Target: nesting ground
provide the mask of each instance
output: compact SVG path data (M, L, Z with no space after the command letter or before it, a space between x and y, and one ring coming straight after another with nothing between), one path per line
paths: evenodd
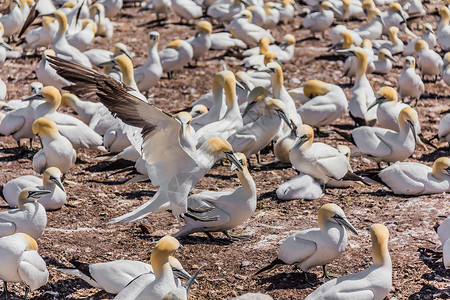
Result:
M175 254L189 273L204 264L198 284L192 287L190 299L226 299L249 292L264 292L278 299L304 299L316 286L303 284L301 273L289 267L282 267L254 278L254 272L275 258L280 242L295 231L317 226L317 212L320 206L331 201L342 207L351 223L359 230L359 236L349 233L349 244L345 253L327 267L330 274L336 276L359 271L371 263L370 238L367 228L374 223L383 223L388 227L391 235L389 247L393 263L393 289L389 297L400 299L450 299L450 271L443 268L441 253L433 250L439 244L433 226L450 214L450 197L446 194L416 197L404 197L396 196L380 185L342 189L329 189L323 198L312 201L296 200L282 203L276 199L275 191L280 184L297 175L291 168L264 167L250 169L258 190L258 207L252 218L233 232L253 235L251 241L231 243L224 239L214 243L199 233L181 241L186 246ZM80 260L91 263L120 259L148 261L151 249L159 238L177 231L183 225L169 213L152 214L142 220L129 224L105 224L109 220L130 211L152 197L157 188L148 183L124 185L119 184L124 175L102 170L105 164L97 165L96 151L80 150L76 166L68 173L68 205L59 211L48 213L48 225L44 235L39 241L39 250L51 272L48 285L32 293L33 299L110 299L114 296L92 288L82 281L53 270L62 264L70 265L68 260L75 256ZM210 90L213 76L225 62L229 69L236 71L243 69L241 60L231 57L222 57L223 52L210 51L197 68L186 68L176 74L175 79L169 80L164 76L152 91L157 106L170 113L186 107L203 94ZM91 48L110 49L115 42L123 42L133 50L135 66L146 61L146 33L156 29L161 35L160 50L175 38L186 39L194 34L194 26L180 25L172 13L166 25L144 25L156 19L150 12L139 12L137 7L128 7L112 20L116 23L112 40L97 38ZM311 78L341 85L349 96L352 88L342 74L343 62L327 49L328 41L309 40L297 43L294 60L283 66L287 88L299 87ZM448 87L441 81L426 83L426 94L417 106L424 136L429 139L437 133L441 112L449 107ZM19 147L11 137L0 137L0 185L20 175L33 174L32 157L35 152ZM28 95L28 83L36 81L35 72L40 56L6 61L0 73L8 88L8 99L17 99ZM237 178L228 167L216 165L195 187L193 191L230 189L238 186ZM400 73L403 60L398 60L392 72L386 76L368 75L375 91L384 85L394 86ZM272 32L279 42L285 33L293 33L298 41L310 35L304 30L296 30L302 22L298 16L292 23L279 26ZM438 157L450 154L448 148L437 149L429 148L428 152L416 151L410 159L430 165ZM354 171L376 169L375 163L359 158L351 161ZM350 129L351 121L348 115L333 124L342 129ZM262 156L264 163L274 162L273 150L268 147ZM330 144L347 143L335 135L320 140ZM9 284L10 289L17 296L23 295L24 286ZM431 14L423 18L435 27L439 17ZM312 279L321 273L320 268L312 268L308 276ZM430 13L436 10L436 3L424 3ZM1 209L7 209L6 203L0 200ZM349 27L356 27L358 22L350 22Z

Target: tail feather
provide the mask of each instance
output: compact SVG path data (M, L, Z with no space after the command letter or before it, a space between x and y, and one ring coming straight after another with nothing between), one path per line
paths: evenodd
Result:
M283 265L285 264L281 259L277 258L274 260L268 265L264 267L255 273L254 275L257 275L261 273L272 269L279 265Z

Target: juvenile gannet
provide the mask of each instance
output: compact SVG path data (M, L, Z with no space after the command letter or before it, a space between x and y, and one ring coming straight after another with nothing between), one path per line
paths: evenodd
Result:
M416 143L426 149L418 136L418 132L414 125L418 122L418 116L416 111L409 107L405 107L399 114L398 118L399 132L388 129L364 126L352 130L350 141L355 145L352 149L352 156L365 156L370 158L379 163L380 161L391 162L402 161L410 156L414 152Z
M441 72L441 75L444 82L449 86L450 86L450 52L447 52L444 56L443 60L443 64Z
M62 173L57 167L51 167L46 169L42 179L32 175L27 175L16 178L9 181L4 185L3 190L4 199L8 203L10 207L18 207L18 200L21 191L27 187L35 187L41 190L49 191L51 193L47 195L41 195L38 200L39 203L43 205L46 210L53 210L61 208L66 202L66 195L65 190L62 184Z
M435 75L435 80L439 74L440 76L442 65L443 67L443 61L439 54L429 48L427 42L423 40L418 40L415 45L415 50L418 56L417 65L420 70L422 74L422 79L426 75Z
M442 6L439 8L440 20L436 31L436 35L439 43L442 46L443 50L447 51L450 50L450 23L449 25L450 19L450 11L446 6Z
M180 18L180 24L184 18L188 24L191 19L195 19L200 18L203 14L202 7L200 6L195 2L191 0L172 0L172 9Z
M168 73L169 80L172 76L173 72L177 70L182 68L186 65L192 60L193 56L193 51L192 47L188 42L181 40L174 40L167 45L167 47L159 52L160 59L163 70L163 72Z
M229 141L235 151L244 153L248 157L253 154L256 154L269 144L278 133L282 127L282 122L285 121L288 126L291 126L289 119L288 119L284 110L284 105L282 101L275 99L270 99L265 105L263 115L255 121L240 128L227 139Z
M161 299L168 293L177 288L172 269L169 262L169 256L173 255L174 252L181 247L181 246L177 239L171 236L165 236L159 240L152 252L150 259L154 274L148 273L141 275L129 283L114 299L119 300L142 299Z
M449 143L450 145L450 114L445 115L440 121L438 132L439 144L439 146Z
M275 41L274 37L272 36L270 32L261 27L251 23L250 22L252 18L252 13L247 10L243 10L242 12L234 16L232 22L224 29L231 32L233 37L237 38L241 40L250 47L255 47L263 36L269 37L271 43Z
M337 52L347 53L356 57L357 69L355 83L352 90L352 95L349 101L349 113L351 117L355 122L355 124L359 126L368 124L369 125L376 123L376 111L367 111L367 107L376 99L371 86L366 76L367 62L367 56L365 51L359 47L356 48L347 50L340 50Z
M283 200L303 199L308 200L312 200L320 198L323 194L323 190L319 182L312 177L306 174L301 174L283 183L277 188L276 193L278 199Z
M338 180L345 179L357 181L361 181L363 180L353 173L351 166L346 155L335 148L324 143L317 142L313 143L314 135L313 129L308 125L299 125L297 132L298 139L292 147L290 151L290 160L294 168L300 172L311 176L323 182L325 186L331 179Z
M302 105L297 111L301 117L304 123L317 128L324 125L327 125L339 118L345 113L348 107L348 102L345 94L339 86L323 82L319 80L308 80L303 87L303 92L308 101L302 104Z
M390 51L392 55L396 55L403 52L404 46L403 42L399 39L398 34L399 30L398 27L392 26L389 29L388 40L376 40L372 41L373 45L374 48L379 50L384 48Z
M295 265L304 272L305 282L309 281L306 271L312 267L317 266L323 266L324 278L329 278L326 269L326 264L332 261L338 257L344 252L347 245L347 234L344 226L357 235L356 229L350 224L341 208L335 204L324 204L319 210L318 215L318 220L319 228L313 228L294 233L285 240L280 246L277 258L267 266L257 272L256 274L269 270L278 265Z
M304 299L307 300L332 299L338 300L359 299L381 300L386 298L392 288L392 264L388 249L389 232L386 226L379 224L373 224L370 228L372 243L372 250L373 264L366 269L360 272L346 275L336 278L325 283Z
M211 46L211 40L212 26L210 22L206 21L199 21L196 26L196 32L195 36L190 38L186 40L192 46L193 52L193 58L196 63L208 51Z
M92 64L97 66L101 64L102 63L107 62L112 60L117 56L121 54L125 54L131 58L132 57L126 45L122 43L117 43L113 45L113 50L111 51L106 50L102 49L92 49L84 51L83 54L84 54L88 57Z
M83 263L73 259L69 261L74 265L74 268L58 268L57 270L80 278L92 286L96 288L102 289L111 294L117 294L129 284L133 280L139 276L146 273L150 273L154 275L152 265L140 261L124 260L118 260L100 263L91 264ZM178 260L174 256L169 256L169 263L171 266L175 276L174 277L175 281L179 277L186 279L190 279L191 276L186 272Z
M50 167L56 167L64 174L68 173L69 169L75 164L76 158L76 153L70 141L59 133L58 128L56 123L50 119L46 118L39 118L33 123L32 127L33 133L38 135L40 139L42 147L33 157L33 168L37 173L41 174Z
M94 39L96 31L97 31L97 25L92 20L88 19L81 21L82 25L82 29L79 31L75 33L71 34L66 34L66 38L68 43L76 48L80 51L85 51L92 43Z
M241 153L235 153L236 157L243 166L242 170L237 168L232 164L232 170L237 170L237 175L242 185L233 191L222 191L216 192L210 191L206 191L189 196L187 200L189 212L182 214L183 219L186 221L186 225L179 231L172 236L178 238L185 237L192 233L199 232L223 232L230 239L249 238L230 235L227 231L236 227L247 221L254 212L256 208L256 186L247 168L247 160L245 155Z
M0 17L0 21L3 25L4 31L2 35L9 38L16 33L20 31L21 28L26 17L23 16L21 9L22 5L20 0L9 0L9 14L1 15Z
M101 1L97 1L94 5L92 5L89 9L90 18L94 21L97 26L97 29L95 35L97 36L106 37L107 39L111 39L114 31L113 25L111 21L108 17L105 16L105 7L99 2Z
M55 19L49 16L44 16L42 19L42 26L29 31L25 37L25 42L23 46L24 50L36 50L41 47L49 47L53 41L55 37L58 30L58 24Z
M16 233L16 234L0 238L0 264L3 266L0 269L0 279L4 281L4 294L7 298L7 282L17 282L26 284L25 299L26 299L30 290L35 290L46 284L48 281L49 273L46 267L46 263L38 253L38 246L35 240L30 236L24 233Z
M42 89L42 95L37 95L32 98L45 98L46 102L43 103L36 107L34 117L37 119L43 117L49 118L57 124L59 132L71 142L74 148L87 148L100 150L104 150L102 137L94 131L87 125L80 120L72 116L60 113L56 111L61 103L61 94L55 87L47 86Z
M324 31L330 27L333 22L334 18L334 14L341 15L341 12L334 7L331 3L327 1L323 1L320 5L320 11L308 14L303 20L303 27L309 30L314 37L316 32L322 33L323 38L324 36Z
M369 8L368 11L368 23L365 25L356 28L351 31L353 31L359 35L362 39L366 39L373 40L379 38L381 35L385 24L381 15L381 11L377 8Z
M402 99L405 99L405 97L409 97L416 100L416 104L420 97L424 93L425 89L424 83L419 75L415 71L415 58L411 56L407 56L405 59L405 64L402 72L397 82L397 88L399 92Z
M237 48L246 48L247 46L243 41L239 39L234 37L231 33L225 32L220 32L216 33L212 33L210 37L211 41L211 45L210 49L217 50L227 50L227 49L236 47Z
M420 36L410 41L404 48L403 54L404 56L409 55L407 56L414 55L415 53L415 44L418 40L422 39L426 41L431 49L434 49L437 44L436 36L432 26L430 23L424 23L422 27L422 36Z
M70 82L66 80L57 74L55 70L49 65L47 61L47 57L52 56L56 56L55 51L51 49L47 49L42 53L42 58L36 71L36 74L39 82L46 86L53 86L62 91L62 87L70 85Z
M392 69L392 62L396 62L395 58L394 58L389 50L385 48L383 48L378 52L377 59L375 59L369 64L366 72L368 73L383 74L388 74Z
M379 181L390 188L395 194L406 195L440 194L441 193L450 192L450 158L446 157L439 157L433 164L432 168L423 164L412 162L398 162L382 170L377 176Z
M35 187L27 187L19 193L17 202L18 204L18 208L8 210L0 212L0 237L8 236L17 233L25 233L36 239L40 238L43 234L47 223L47 218L45 209L41 204L37 202L40 197L52 193L47 190L41 190Z
M57 21L59 26L58 31L51 45L51 49L55 51L57 57L60 57L64 59L79 63L88 67L92 67L88 57L79 50L73 46L69 44L66 38L67 18L61 11L57 11L51 15L54 15Z
M153 31L148 34L147 45L147 61L142 65L134 69L134 77L139 89L142 92L147 91L155 86L158 81L162 76L163 70L158 52L158 45L160 36L158 32Z

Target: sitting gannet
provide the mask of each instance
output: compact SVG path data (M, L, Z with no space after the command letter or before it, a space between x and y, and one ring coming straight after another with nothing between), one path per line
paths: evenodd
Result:
M122 8L123 4L123 0L100 0L95 2L103 5L105 10L105 16L109 18L113 17L119 13L119 12Z
M148 34L147 43L147 61L142 65L134 69L134 77L138 87L141 92L147 91L154 87L162 75L163 71L161 64L160 57L158 53L159 33L154 31L153 31Z
M297 132L298 139L292 147L290 151L290 160L294 168L300 172L311 176L323 182L325 186L331 179L338 180L345 179L359 181L363 180L353 173L348 159L346 155L337 149L324 143L317 142L313 143L314 135L313 129L308 125L299 125Z
M77 114L80 120L86 124L89 124L93 116L100 110L107 109L103 104L84 100L80 100L75 94L65 92L67 93L61 94L61 106L70 106Z
M79 262L73 259L69 261L74 265L75 268L58 268L57 270L80 278L92 286L96 288L102 289L111 294L117 294L127 286L134 279L143 274L150 273L154 275L153 269L151 265L140 261L124 260L118 260L100 263L90 264ZM191 277L184 269L178 260L174 256L169 256L169 263L174 273L174 279L179 281L178 277L186 279L190 279ZM89 274L85 274L86 270Z
M350 85L352 82L352 77L356 77L357 67L358 65L357 58L353 56L351 56L346 59L344 63L344 67L343 71L344 75L350 78ZM366 64L368 68L373 62L374 58L374 52L372 46L372 42L368 39L364 39L361 44L361 48L363 49L366 54L367 60ZM347 43L343 49L336 52L341 53L347 53L343 50L348 49L353 49L354 47L351 43Z
M386 298L392 288L392 264L388 249L389 232L386 226L379 224L373 224L370 228L372 243L372 250L373 264L366 269L360 272L339 277L329 281L316 289L315 291L305 298L305 300L334 299L336 300L359 299L381 300Z
M36 239L40 238L43 234L47 223L47 218L45 209L41 204L37 202L40 197L52 193L46 190L41 190L35 187L27 187L20 192L17 202L18 204L18 208L8 210L0 212L0 237L8 236L17 233L25 233Z
M225 32L220 32L216 33L212 33L210 37L211 41L211 45L210 49L217 50L226 50L230 48L246 48L247 46L243 41L239 39L234 37L231 33Z
M363 39L375 40L381 36L383 29L384 26L385 28L385 24L381 15L381 11L377 8L369 8L368 11L368 19L369 23L365 25L356 28L352 30L352 31L356 33Z
M279 248L278 257L267 266L257 272L256 274L269 270L279 265L295 265L304 272L305 282L308 282L306 271L312 267L317 266L323 266L324 278L329 278L326 269L326 264L332 261L338 257L344 252L347 245L347 234L344 226L357 235L356 229L350 224L341 208L335 204L324 204L319 210L318 215L318 220L319 228L313 228L294 233L285 240Z
M30 236L24 233L18 233L0 238L0 264L3 266L0 269L0 280L4 280L4 295L7 296L7 282L17 282L26 284L25 299L26 299L30 290L32 291L37 289L44 285L48 282L49 273L46 267L46 263L38 253L38 246L35 240Z
M444 82L449 86L450 86L450 67L449 69L450 63L450 52L447 52L444 56L443 60L443 64L441 72L441 75Z
M392 62L396 62L390 51L387 49L383 48L378 52L377 59L375 59L369 64L366 72L368 73L381 74L387 74L391 72L392 68Z
M442 47L444 51L449 51L450 49L450 23L449 25L450 19L450 10L445 6L443 6L439 8L439 13L441 17L436 32L437 39L439 43Z
M414 50L415 44L416 42L421 39L426 41L431 49L435 48L437 44L436 36L432 26L430 23L424 23L422 27L422 36L420 36L410 41L404 48L403 55L406 56L410 56L415 54L415 48Z
M172 9L180 18L180 22L181 24L184 18L188 24L191 19L196 19L201 17L203 14L202 7L200 6L195 2L191 0L172 0Z
M227 231L236 227L247 221L254 212L256 208L256 186L247 168L247 160L245 155L241 153L235 153L236 157L243 166L242 170L238 169L232 164L232 170L237 170L237 175L242 185L233 191L222 191L216 192L210 191L206 191L189 196L187 201L189 212L182 214L183 219L186 221L186 225L178 232L172 236L179 238L187 236L192 233L199 232L223 232L230 239L245 239L245 237L231 236Z
M271 43L275 41L274 37L272 36L270 32L261 27L249 22L252 18L252 14L249 10L244 10L238 14L233 17L233 21L229 23L225 30L231 32L234 37L241 40L250 47L255 47L263 36L269 37Z
M288 200L299 199L312 200L320 198L323 194L323 190L319 182L312 177L306 174L301 174L281 184L276 190L277 198L281 200Z
M79 31L75 33L71 34L66 34L66 38L68 43L82 52L86 50L92 43L94 39L96 31L97 31L97 26L94 21L90 20L91 19L86 19L81 22L82 24L82 29Z
M245 8L244 1L240 0L234 0L232 1L216 1L209 6L206 12L207 15L216 20L220 22L230 22L236 14L240 13Z
M443 61L439 54L429 48L427 42L423 40L418 40L415 45L415 50L418 56L417 64L422 74L422 79L426 75L434 75L436 80L441 73L441 70L443 65Z
M303 27L309 30L314 37L316 32L322 33L324 39L324 31L330 27L333 22L334 18L334 14L342 15L340 11L335 8L331 3L327 1L323 1L320 5L320 11L309 14L303 19Z
M3 188L3 193L5 200L9 205L11 207L17 207L20 193L25 187L35 187L41 190L49 191L50 194L39 196L38 202L43 205L46 210L53 210L61 208L66 202L66 194L62 182L62 173L57 167L50 167L43 172L43 177L42 179L32 175L21 176L11 180L6 183Z
M402 31L409 32L409 28L408 30L406 24L407 22L408 14L405 12L400 4L396 2L392 2L394 3L389 4L387 10L382 13L382 17L385 24L384 25L383 30L383 34L388 35L391 27L396 27L402 30Z
M385 49L389 50L392 55L396 55L403 52L404 46L403 42L399 39L398 35L399 29L394 26L390 26L389 31L388 40L376 40L372 41L373 45L374 48L380 50L384 48Z
M9 0L9 14L1 15L0 18L0 23L2 24L4 29L3 36L10 38L16 33L20 31L26 16L23 15L21 9L22 5L20 0Z
M182 68L186 65L192 60L193 56L193 50L191 45L187 41L179 40L174 40L167 45L167 47L159 52L160 59L162 68L163 68L163 72L168 73L169 80L172 77L173 72L177 70Z
M440 194L441 193L450 192L450 158L446 157L439 157L433 164L432 168L423 164L412 162L398 162L382 170L378 175L378 181L390 188L395 194L406 195Z
M407 56L405 59L405 64L402 72L397 82L397 88L399 92L402 99L405 99L405 97L409 97L412 99L416 99L416 104L420 97L425 91L425 87L423 82L421 78L415 71L415 59L411 56Z
M97 1L96 3L89 8L89 13L90 17L95 23L97 27L97 29L95 33L96 36L106 37L107 39L111 39L114 31L113 25L111 21L108 17L105 16L105 7L99 2L101 1Z
M51 49L47 49L42 53L42 58L36 71L36 74L39 82L40 82L45 86L53 86L62 91L62 87L70 85L70 82L59 76L53 68L51 68L47 61L47 57L52 56L52 57L56 56L55 51Z
M33 158L33 168L37 173L41 174L50 167L56 167L64 174L68 173L69 169L75 164L76 158L76 153L70 141L59 133L57 124L53 120L46 118L39 118L33 123L32 127L33 133L38 135L42 145L42 149L35 154Z
M25 42L23 46L24 50L36 50L41 47L49 47L53 41L55 37L58 30L58 24L53 17L45 16L42 19L42 26L29 31L25 37Z
M84 54L88 57L92 64L98 66L102 63L107 62L112 60L117 56L121 54L125 54L131 58L131 55L128 50L126 45L122 43L117 43L113 45L113 50L111 51L106 50L102 49L92 49L84 51L83 54Z

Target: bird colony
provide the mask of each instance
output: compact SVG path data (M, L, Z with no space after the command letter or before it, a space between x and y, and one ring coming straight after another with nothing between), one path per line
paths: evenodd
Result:
M0 156L2 196L0 215L0 263L1 297L8 299L311 299L449 299L450 261L450 101L450 1L392 0L287 0L268 2L261 0L71 0L8 0L0 16Z

